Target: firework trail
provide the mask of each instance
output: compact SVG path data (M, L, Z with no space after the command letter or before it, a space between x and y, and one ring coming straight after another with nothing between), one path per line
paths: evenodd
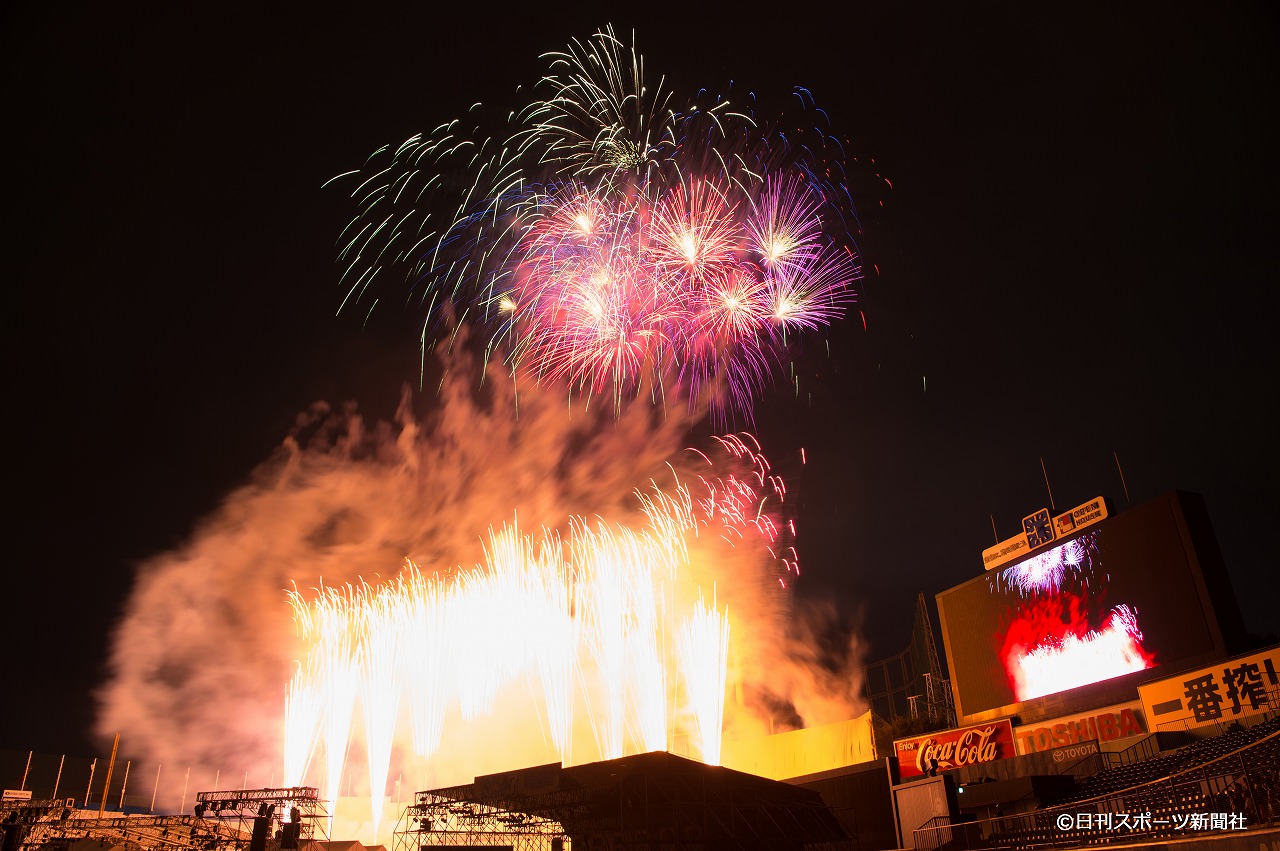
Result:
M313 685L320 681L325 674L318 655L311 655L308 659L309 669L304 671L299 662L299 668L290 682L286 696L285 715L285 729L283 785L287 787L301 786L316 752L319 737L323 708L323 693Z
M563 383L584 399L683 396L692 407L750 419L752 398L775 376L795 335L823 329L843 314L861 276L860 259L851 239L852 205L844 184L843 151L802 89L796 93L804 115L792 133L757 120L749 109L703 94L688 100L646 80L643 58L607 29L548 56L548 72L534 89L539 97L493 129L457 121L376 152L362 170L342 176L359 211L340 237L344 309L372 311L379 301L407 302L421 312L424 351L464 321L484 327L490 355L540 382Z
M399 674L409 661L412 648L402 646L403 620L407 599L403 594L367 596L361 602L360 646L361 704L363 712L368 771L371 789L385 789L395 740L403 682ZM371 795L372 819L376 830L382 819L383 795Z
M444 726L446 692L437 686L449 676L450 655L443 653L427 653L413 660L407 690L411 706L412 750L419 757L430 757L439 748ZM407 598L407 644L411 647L443 647L454 628L454 608L449 604L457 592L455 583L421 581L416 569L411 569L401 580L404 594Z
M693 727L698 749L706 762L717 765L720 761L721 733L723 727L727 664L729 649L730 626L727 614L717 610L714 603L709 605L700 597L695 609L683 623L679 637L681 668L694 721Z

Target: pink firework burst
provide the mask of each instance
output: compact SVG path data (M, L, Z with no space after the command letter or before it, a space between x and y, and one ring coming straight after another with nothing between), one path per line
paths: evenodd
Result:
M776 337L792 330L815 330L838 316L849 295L858 265L852 255L820 246L819 202L799 179L766 180L760 204L734 203L729 190L706 180L691 180L654 199L637 192L607 201L576 183L539 201L538 215L513 253L519 263L513 286L502 297L512 317L513 365L544 378L565 380L582 393L630 396L646 384L684 383L695 398L707 387L720 384L731 398L747 401L771 374Z
M681 104L664 86L645 83L643 59L607 29L550 56L551 68L534 89L544 98L514 111L483 137L481 110L465 124L455 121L372 156L352 193L361 211L340 237L345 305L375 299L393 267L405 269L413 300L427 310L420 336L425 347L464 320L488 327L488 348L521 374L568 384L572 395L624 398L647 392L664 400L683 393L692 407L751 416L752 398L777 375L797 335L820 331L843 315L862 272L849 227L856 219L843 171L844 144L826 134L808 93L797 89L802 124L785 116L766 125L727 98L704 92Z

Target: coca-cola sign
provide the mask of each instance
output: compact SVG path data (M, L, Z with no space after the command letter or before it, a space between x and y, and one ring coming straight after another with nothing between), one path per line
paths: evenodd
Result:
M936 732L908 739L895 740L894 747L899 767L899 778L904 779L959 768L966 765L984 764L1016 755L1012 725L1007 719L969 727Z

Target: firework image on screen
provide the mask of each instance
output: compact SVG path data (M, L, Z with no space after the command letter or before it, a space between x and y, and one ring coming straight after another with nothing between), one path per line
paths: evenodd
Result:
M1015 596L1014 606L998 633L999 655L1015 699L1019 702L1153 667L1156 655L1145 649L1136 611L1126 602L1107 603L1105 577L1098 562L1096 530L1029 558L989 579L994 593L1001 585Z
M754 398L775 381L795 382L785 366L805 340L844 316L862 276L842 149L806 90L794 93L799 118L757 119L750 96L677 98L663 79L646 77L643 58L607 29L546 57L548 68L522 109L483 110L373 153L364 167L334 179L357 209L338 242L343 316L411 316L422 351L419 394L408 390L392 422L370 422L354 407L318 403L302 416L280 449L179 548L144 565L114 638L111 679L100 692L99 731L120 731L139 755L169 764L225 768L257 783L314 784L328 800L365 795L362 837L386 837L385 799L395 788L420 789L549 761L578 763L662 748L719 763L722 737L763 735L779 716L815 724L847 720L860 711L853 651L836 665L802 636L810 617L788 594L797 567L795 521L784 478L749 431ZM693 428L707 422L721 436L690 438Z

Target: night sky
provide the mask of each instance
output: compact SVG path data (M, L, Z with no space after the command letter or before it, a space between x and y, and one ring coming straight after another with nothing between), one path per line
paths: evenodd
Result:
M454 118L473 103L519 106L516 88L537 81L541 55L612 22L676 90L746 88L774 101L805 85L848 143L867 279L851 317L805 350L800 397L784 385L761 400L755 428L771 457L788 459L805 447L809 465L789 472L799 511L800 596L835 600L876 659L906 646L917 592L932 595L981 572L981 549L1016 532L1021 517L1049 503L1041 458L1059 509L1103 493L1125 508L1118 456L1133 505L1174 488L1203 493L1250 632L1274 641L1280 625L1274 602L1277 499L1275 297L1277 44L1269 4L942 4L856 3L781 7L781 14L624 4L615 12L526 3L518 13L480 4L332 15L316 5L239 14L222 7L70 10L66 4L12 4L3 11L6 203L8 526L0 627L0 748L91 754L92 701L111 633L140 562L178 545L285 437L296 414L315 400L355 401L372 416L389 417L418 368L416 341L390 324L363 331L357 315L340 315L334 240L352 211L345 194L321 185L374 150Z

